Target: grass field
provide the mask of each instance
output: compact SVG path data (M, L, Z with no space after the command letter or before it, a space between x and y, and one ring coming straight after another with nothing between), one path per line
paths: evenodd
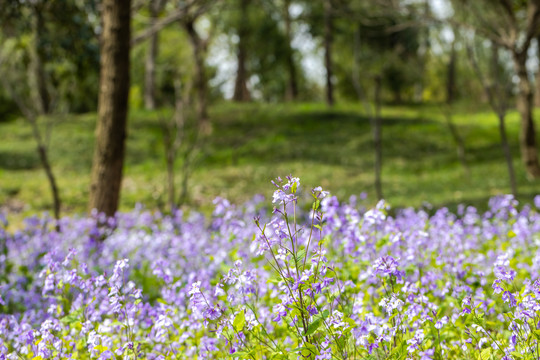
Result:
M215 105L210 111L214 130L204 149L204 153L194 164L194 170L189 182L189 207L205 211L210 209L215 196L225 197L234 202L240 202L258 193L268 193L270 179L290 174L300 177L305 184L321 185L343 200L354 194L368 193L368 202L374 203L372 137L369 121L359 105L342 105L330 110L322 104L224 104ZM509 192L508 178L498 133L496 117L488 110L481 112L463 109L455 113L454 120L464 138L471 175L468 179L458 160L456 149L439 106L425 106L383 107L383 193L393 207L421 206L425 201L437 206L445 205L454 208L459 202L484 207L490 196ZM50 210L52 201L45 175L39 163L29 125L21 119L0 124L0 204L12 217L17 218ZM152 112L132 111L130 115L125 172L122 191L121 210L129 209L139 202L150 208L164 208L166 201L166 167L159 119L170 116L170 109ZM53 119L50 134L50 155L61 193L64 214L86 212L96 114L66 115ZM540 192L540 181L528 181L519 158L518 137L519 116L513 111L507 118L521 201L529 201ZM177 165L179 182L181 165Z

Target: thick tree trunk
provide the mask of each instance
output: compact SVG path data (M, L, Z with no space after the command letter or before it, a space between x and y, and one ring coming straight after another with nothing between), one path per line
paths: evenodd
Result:
M155 109L156 105L156 95L155 91L156 83L155 85L156 59L158 54L159 34L157 31L150 37L145 62L144 104L146 109ZM152 2L149 7L150 11L151 24L150 27L154 26L157 20L159 9Z
M92 170L89 207L110 216L114 215L118 207L121 185L125 146L129 86L130 78L129 74L130 62L129 54L130 44L130 16L131 0L102 0L102 14L103 30L101 42L100 77L100 85L98 101L98 120L96 132L96 140Z
M197 111L199 126L202 134L209 134L211 131L211 125L209 119L207 108L207 81L205 69L205 42L202 40L194 27L194 21L193 20L182 23L184 26L188 34L193 50L194 61L195 65L194 84L197 95Z
M294 62L293 53L292 41L291 28L291 21L289 9L290 5L290 0L285 0L284 8L285 30L286 39L288 44L287 61L287 67L289 74L288 82L285 95L287 101L293 101L297 99L298 93L298 88L296 70L296 66Z
M332 78L333 76L332 51L333 31L332 15L331 13L332 9L331 0L324 0L324 39L325 57L326 79L326 101L329 106L333 106L334 102L334 95Z
M520 145L522 160L525 166L527 174L531 178L540 178L540 168L536 144L535 128L533 116L533 91L528 76L526 67L527 53L525 52L518 53L514 52L513 57L515 70L519 79L519 83L517 95L517 108L520 114L521 118Z
M238 37L237 60L237 72L233 100L236 101L242 102L251 100L251 96L247 86L248 74L246 66L247 58L247 46L246 41L249 34L249 29L247 21L248 17L248 12L249 0L240 0L240 9L241 15L238 26Z

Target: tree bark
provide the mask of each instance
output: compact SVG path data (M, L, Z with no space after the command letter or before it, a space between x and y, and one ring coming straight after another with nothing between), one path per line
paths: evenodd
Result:
M518 195L514 169L510 148L507 137L505 122L505 118L507 110L508 98L508 92L506 88L506 80L501 78L501 68L499 62L499 49L497 43L492 42L491 46L492 50L490 76L492 79L492 84L489 83L484 76L476 59L473 50L471 46L467 46L467 54L474 70L481 83L490 105L493 111L497 114L498 120L499 131L501 138L501 145L506 161L510 185L512 193L516 198Z
M332 7L331 0L324 0L324 39L325 57L326 79L326 101L329 106L333 106L334 102L334 95L332 78L333 76L332 51L333 32L332 13L331 15Z
M491 69L491 73L494 80L494 87L484 86L486 92L490 103L493 109L497 114L499 122L499 131L501 139L501 145L506 161L511 191L515 198L518 196L518 191L513 162L509 143L508 143L505 120L508 104L508 95L511 90L507 89L508 85L506 85L507 81L500 75L505 73L501 69L499 58L499 46L493 41L491 45L492 50ZM498 106L497 106L493 89L497 90L499 102ZM481 78L480 70L477 65L479 75Z
M505 119L505 112L498 112L499 127L499 131L501 138L501 144L505 158L508 172L509 176L509 180L512 193L514 197L518 196L517 184L514 170L513 161L509 145L506 132Z
M96 132L96 140L92 170L89 207L110 216L114 215L118 207L121 185L125 147L129 84L130 80L129 72L130 64L129 52L130 48L130 16L131 0L102 0L102 15L103 30L101 42L100 77L100 85L98 101L98 120Z
M240 9L241 15L239 20L238 29L237 65L237 70L233 100L235 101L242 102L251 101L251 95L247 86L248 74L246 66L247 58L247 46L246 41L249 34L248 21L247 23L249 0L240 0Z
M450 56L447 68L446 96L446 104L450 105L454 102L455 98L456 86L456 60L457 56L455 46L456 41L454 37L451 46Z
M535 88L535 105L536 107L540 107L540 69L538 69L536 73L535 81L536 79ZM537 42L537 61L539 61L540 63L540 36L539 34L536 38Z
M158 53L159 33L155 32L150 37L145 62L145 74L144 97L145 108L152 110L156 108L155 91L155 64ZM150 27L155 26L159 13L159 9L155 2L151 2L149 6L151 23Z
M287 46L287 66L289 74L288 82L285 96L287 101L293 101L297 99L298 93L298 88L296 70L296 66L294 62L292 42L291 25L291 19L289 10L290 4L290 0L285 0L284 9L285 29L285 33L288 45Z
M537 151L536 143L535 128L533 116L533 91L528 77L526 65L527 55L527 51L518 52L514 50L513 57L514 67L519 79L519 83L516 101L518 111L521 117L520 144L521 156L527 173L530 178L540 178L540 168Z
M443 109L448 128L451 136L456 146L457 154L459 160L464 170L465 175L468 180L471 177L466 155L466 150L465 143L462 137L454 123L452 117L452 106L451 102L446 104L446 109Z
M194 27L194 20L190 20L183 23L185 29L188 34L193 50L194 61L195 65L194 84L197 95L197 113L199 126L202 134L209 134L211 131L211 125L209 119L207 108L207 81L205 67L205 62L206 42L202 40Z
M44 114L50 113L51 98L48 90L45 71L43 65L43 60L44 56L41 43L41 35L44 31L44 24L40 6L36 5L34 8L34 22L33 26L34 38L34 53L32 57L32 61L33 73L35 77L38 104L39 108L39 113Z
M50 186L53 199L53 204L54 217L57 221L60 219L61 203L59 192L55 177L50 164L48 157L48 153L46 148L43 144L38 144L38 151L40 159L46 173L47 178Z
M382 81L381 76L375 76L375 95L374 93L375 111L373 128L374 138L375 162L374 166L375 178L374 184L375 182L376 195L379 201L383 199L382 184L381 178L382 176L382 129L381 106L381 95L380 97L381 83Z

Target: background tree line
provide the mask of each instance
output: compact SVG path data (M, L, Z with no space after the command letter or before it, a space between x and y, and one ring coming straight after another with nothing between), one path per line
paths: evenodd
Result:
M60 201L54 175L47 157L47 126L39 126L51 118L44 115L98 111L90 206L111 215L117 210L122 173L128 109L174 107L174 118L162 120L170 174L174 178L174 160L179 156L184 157L182 173L186 184L190 165L214 127L207 108L219 100L279 102L324 101L331 107L337 102L361 101L372 122L377 194L382 197L380 183L382 129L380 103L439 103L448 120L448 125L466 169L465 145L452 122L453 104L469 99L479 99L489 104L499 117L502 149L508 153L504 119L507 108L516 105L521 117L520 147L522 163L531 179L540 177L533 107L540 104L539 80L540 0L453 1L347 0L92 0L88 1L70 0L2 0L0 19L0 72L4 80L0 90L0 114L3 120L16 115L24 116L33 129L42 163L48 175L58 214ZM175 189L170 187L170 206L179 206ZM506 156L510 180L513 175L512 159ZM513 180L512 192L518 193Z

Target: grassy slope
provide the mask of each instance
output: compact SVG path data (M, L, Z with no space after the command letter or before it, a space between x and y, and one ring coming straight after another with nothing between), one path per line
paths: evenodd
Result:
M221 104L213 108L211 114L215 130L208 144L205 156L197 164L190 182L190 204L199 209L209 210L213 198L220 195L238 203L258 193L268 194L273 190L269 185L270 179L292 173L309 186L321 185L343 200L350 195L367 191L369 201L373 202L373 158L370 126L360 107L355 105L343 105L331 110L320 104L274 105L250 104L245 105ZM508 192L506 168L499 142L496 118L489 111L478 113L463 111L453 117L465 141L472 176L467 180L457 158L455 148L438 107L423 106L419 107L383 107L384 126L383 131L383 189L385 196L394 207L418 206L427 201L437 206L464 203L483 206L490 196ZM18 217L50 209L51 201L47 182L38 160L28 124L20 120L0 125L0 204L24 208ZM165 113L140 111L131 113L121 208L128 211L137 201L153 208L165 203L166 195L165 165L158 118ZM58 180L66 212L84 212L87 200L96 114L78 116L66 116L55 120L50 139L51 160ZM529 201L540 192L540 181L528 182L519 159L517 113L508 115L508 127L522 201Z

